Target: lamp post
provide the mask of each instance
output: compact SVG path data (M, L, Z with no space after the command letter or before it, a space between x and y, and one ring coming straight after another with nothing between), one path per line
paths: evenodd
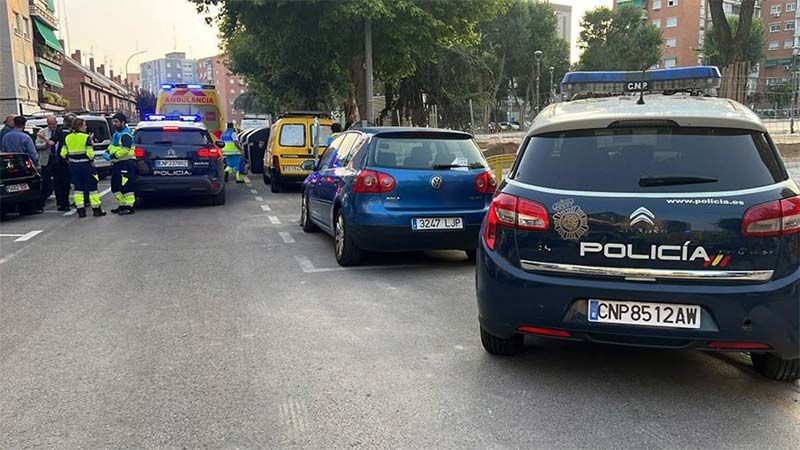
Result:
M125 66L125 82L127 85L128 71L128 65L132 58L138 55L139 55L143 54L147 52L147 50L141 50L143 51L138 51L130 55L126 61Z
M550 95L550 101L552 101L555 96L554 74L555 67L551 66L549 67L550 79L549 89Z
M540 88L541 64L541 60L543 53L540 49L534 52L536 64L536 115L538 115L540 108Z

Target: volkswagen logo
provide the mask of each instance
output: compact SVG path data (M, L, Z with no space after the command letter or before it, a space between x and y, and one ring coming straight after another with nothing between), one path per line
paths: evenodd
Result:
M167 152L166 156L169 157L175 157L177 156L175 150L172 148L170 148Z
M654 222L655 216L651 211L644 207L640 207L635 211L631 214L629 218L631 219L630 224L631 227L639 223L646 223L651 226L655 226Z
M431 178L430 183L432 187L436 190L440 189L443 183L443 179L439 176L435 176Z

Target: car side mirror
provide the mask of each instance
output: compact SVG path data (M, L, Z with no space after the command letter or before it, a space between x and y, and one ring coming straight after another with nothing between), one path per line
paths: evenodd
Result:
M307 160L303 161L300 167L303 171L313 171L316 167L316 161L312 160Z
M225 145L224 141L216 141L215 144L216 147L220 149L222 149L226 146Z

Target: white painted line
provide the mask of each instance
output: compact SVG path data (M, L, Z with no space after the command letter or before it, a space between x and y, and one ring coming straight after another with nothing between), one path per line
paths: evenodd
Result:
M279 232L279 234L283 241L287 244L291 244L296 242L289 232Z
M307 257L295 256L295 258L299 265L301 269L304 273L313 273L317 271L313 264Z
M255 189L251 189L250 191L252 194L256 194L259 192Z
M73 209L70 210L70 211L63 213L63 216L69 216L73 215L77 213L77 210Z
M301 269L304 273L324 273L329 272L352 271L378 270L395 269L420 268L433 267L428 265L398 265L376 266L337 267L327 268L316 268L308 258L303 256L294 256Z
M35 230L19 237L19 238L15 239L15 242L23 242L27 241L31 239L37 235L43 232L43 230Z
M13 237L17 238L25 235L21 234L0 234L0 237Z
M271 210L270 206L266 204L259 205L263 211L271 211Z
M263 197L259 196L255 196L254 199L259 202L264 202Z
M281 224L280 219L276 216L269 216L269 219L272 224ZM262 206L264 206L263 204Z

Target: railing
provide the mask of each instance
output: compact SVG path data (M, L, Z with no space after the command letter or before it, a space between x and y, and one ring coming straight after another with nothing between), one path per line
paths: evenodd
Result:
M34 52L36 57L40 57L45 60L60 67L62 63L62 56L58 51L54 50L39 40L34 42Z
M48 10L46 6L42 4L41 0L29 0L30 10L30 14L37 17L42 20L56 30L58 27L58 19L53 13Z

